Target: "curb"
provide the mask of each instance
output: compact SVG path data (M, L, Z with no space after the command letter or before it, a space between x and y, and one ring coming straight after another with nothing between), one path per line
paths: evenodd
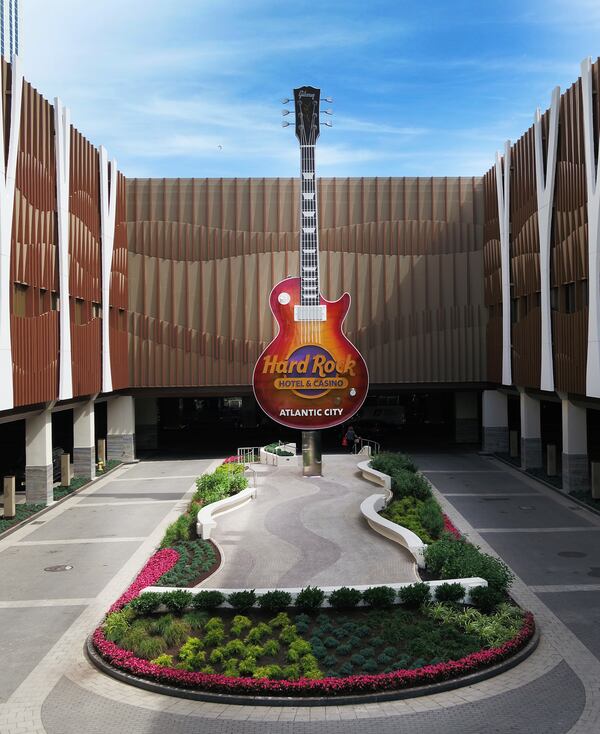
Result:
M495 459L503 463L530 478L551 489L563 497L596 515L600 516L600 511L583 501L578 499L544 479L530 473L509 461L498 455L494 454L486 454L491 458Z
M50 510L54 508L100 480L108 476L126 464L121 461L118 465L89 481L80 487L48 505L41 510L31 515L15 525L0 533L0 541L30 522L38 518ZM133 462L126 462L128 464Z
M237 694L226 694L199 691L172 686L134 676L113 666L103 659L94 647L91 634L87 637L84 647L84 651L89 660L101 671L119 681L147 691L184 699L232 705L299 707L362 704L421 697L473 685L506 672L520 664L536 650L541 636L536 624L534 634L524 647L512 656L501 662L465 676L442 681L425 686L387 691L339 696L303 697L254 696Z

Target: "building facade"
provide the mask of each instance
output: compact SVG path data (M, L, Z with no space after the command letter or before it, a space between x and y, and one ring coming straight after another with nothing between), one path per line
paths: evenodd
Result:
M106 441L108 457L128 461L135 456L135 432L147 448L156 444L157 397L235 395L250 401L254 360L275 334L267 297L275 282L298 271L298 179L125 179L103 148L96 148L71 125L68 111L57 98L51 105L21 76L17 57L12 65L2 61L3 170L0 179L0 437L23 460L27 501L46 502L52 498L52 463L60 425L77 474L94 476L98 439ZM481 177L351 178L319 179L321 291L331 300L348 290L354 300L344 329L368 362L373 393L433 394L442 388L452 394L456 440L477 441L481 423L484 449L510 454L526 468L542 469L553 456L565 489L586 489L595 452L600 396L600 189L597 178L600 84L599 64L585 61L580 79L562 95L555 89L550 107L515 144L508 143L492 168ZM3 475L14 467L5 459Z

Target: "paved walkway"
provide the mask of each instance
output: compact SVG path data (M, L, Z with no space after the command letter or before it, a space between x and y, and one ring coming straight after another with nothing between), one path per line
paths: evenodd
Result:
M599 665L596 629L597 607L582 607L596 597L600 519L498 462L475 455L439 454L416 457L441 492L441 500L459 528L486 549L500 548L519 575L513 589L518 601L535 612L543 632L538 650L520 666L488 681L452 692L403 701L342 707L293 708L215 705L166 697L132 688L105 676L89 665L82 652L84 637L97 624L108 605L121 593L154 548L166 526L186 504L182 499L194 478L208 462L153 462L122 469L43 516L41 525L27 527L0 542L0 641L3 665L0 674L0 733L5 734L136 734L209 732L213 734L328 734L411 731L417 734L489 734L544 732L551 734L590 734L600 729ZM58 564L74 565L72 571L52 572L43 569ZM310 517L303 504L301 515ZM323 480L337 483L337 476Z
M415 563L407 550L371 530L359 513L359 507L363 499L377 492L377 487L362 478L356 468L357 458L349 455L330 456L324 459L326 476L322 478L302 478L296 465L286 464L279 467L260 467L257 482L258 498L241 509L220 517L212 537L222 551L224 562L218 571L201 584L204 588L238 588L301 587L309 584L318 586L377 584L418 580Z

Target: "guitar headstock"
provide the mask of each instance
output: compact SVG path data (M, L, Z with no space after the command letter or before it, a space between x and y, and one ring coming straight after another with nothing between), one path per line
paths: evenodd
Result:
M295 117L295 129L296 135L301 145L315 145L320 132L319 110L320 106L320 90L316 88L307 86L294 89Z

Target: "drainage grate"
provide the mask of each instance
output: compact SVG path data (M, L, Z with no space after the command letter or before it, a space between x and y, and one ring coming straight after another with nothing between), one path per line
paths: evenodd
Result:
M68 571L73 569L73 566L69 565L56 565L54 566L46 567L44 570L48 572L59 572Z

